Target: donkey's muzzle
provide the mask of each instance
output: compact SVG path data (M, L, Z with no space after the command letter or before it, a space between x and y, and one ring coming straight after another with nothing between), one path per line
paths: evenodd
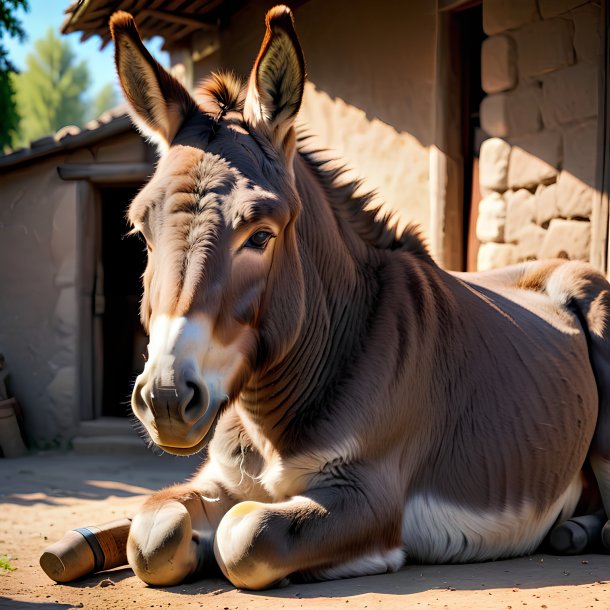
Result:
M221 406L211 404L209 391L202 379L191 368L179 373L172 371L170 375L165 371L159 371L155 374L144 373L137 378L132 397L132 408L134 413L143 424L154 443L170 453L187 454L193 453L201 449L205 443L205 437L210 429Z

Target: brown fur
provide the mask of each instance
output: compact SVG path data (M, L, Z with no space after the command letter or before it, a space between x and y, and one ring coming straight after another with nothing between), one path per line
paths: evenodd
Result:
M199 91L200 105L184 117L154 175L130 207L129 217L148 242L150 253L144 280L143 318L151 330L150 358L134 389L131 405L155 442L168 451L187 455L208 446L203 466L191 482L160 493L134 519L130 541L130 564L145 581L163 585L201 574L214 562L237 587L266 588L293 574L301 578L325 578L398 569L405 550L413 561L477 561L533 552L553 525L573 515L581 488L581 465L589 458L607 512L610 508L610 286L600 274L578 262L534 262L482 274L448 274L435 265L414 228L400 235L374 207L371 195L358 195L360 184L345 182L343 167L295 136L294 121L303 90L304 66L290 11L283 6L270 12L265 37L245 95L234 80L217 76ZM148 102L133 110L150 130L173 131L166 96L175 97L175 84L149 70L137 96ZM133 70L117 57L122 85L132 91ZM132 40L129 60L138 65L151 61Z

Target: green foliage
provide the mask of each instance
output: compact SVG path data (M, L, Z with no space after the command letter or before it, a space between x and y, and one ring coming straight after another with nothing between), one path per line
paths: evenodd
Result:
M106 83L98 92L93 101L92 108L92 112L88 118L90 119L99 117L102 113L116 106L120 102L116 89L112 83Z
M15 95L11 74L16 72L15 66L11 62L6 49L1 41L3 36L7 35L12 38L16 38L22 43L25 39L25 33L19 20L15 16L15 12L20 8L28 12L29 8L28 0L0 0L0 125L0 150L12 145L14 142L19 122L19 115L16 108Z
M0 556L0 569L7 571L13 571L17 569L15 567L11 565L9 558L6 556Z
M27 69L14 78L18 111L21 116L20 135L23 144L41 137L59 129L64 126L74 124L82 124L85 118L86 106L84 99L84 94L89 86L91 79L85 62L76 63L76 57L69 43L61 40L50 27L45 37L35 40L33 53L28 54L26 61Z

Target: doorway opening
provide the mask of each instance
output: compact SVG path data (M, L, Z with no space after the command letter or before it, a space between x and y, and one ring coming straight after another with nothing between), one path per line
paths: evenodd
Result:
M130 396L134 381L144 366L147 338L139 318L139 307L142 289L141 279L146 263L146 248L138 236L128 236L129 227L126 220L126 211L129 204L138 191L139 187L122 187L100 188L100 219L101 229L96 288L98 299L102 294L101 304L96 307L96 315L101 321L101 337L98 343L98 376L101 404L96 410L99 416L124 417L130 415Z
M459 54L459 68L461 122L461 150L463 162L463 247L462 258L466 272L476 270L479 242L476 236L476 226L479 204L481 198L479 186L479 166L478 161L480 144L483 138L480 126L480 104L485 95L481 85L481 46L486 37L482 24L482 4L478 1L466 3L453 13L453 47Z

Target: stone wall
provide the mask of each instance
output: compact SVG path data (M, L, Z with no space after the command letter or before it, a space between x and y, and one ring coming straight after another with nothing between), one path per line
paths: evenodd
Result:
M481 244L478 255L478 269L488 269L525 260L554 257L589 260L591 221L597 159L597 118L601 17L599 4L582 0L521 0L510 2L499 0L483 0L483 27L488 37L483 43L481 61L482 86L486 94L480 106L481 127L489 138L483 141L480 152L480 184L482 196L476 230Z

